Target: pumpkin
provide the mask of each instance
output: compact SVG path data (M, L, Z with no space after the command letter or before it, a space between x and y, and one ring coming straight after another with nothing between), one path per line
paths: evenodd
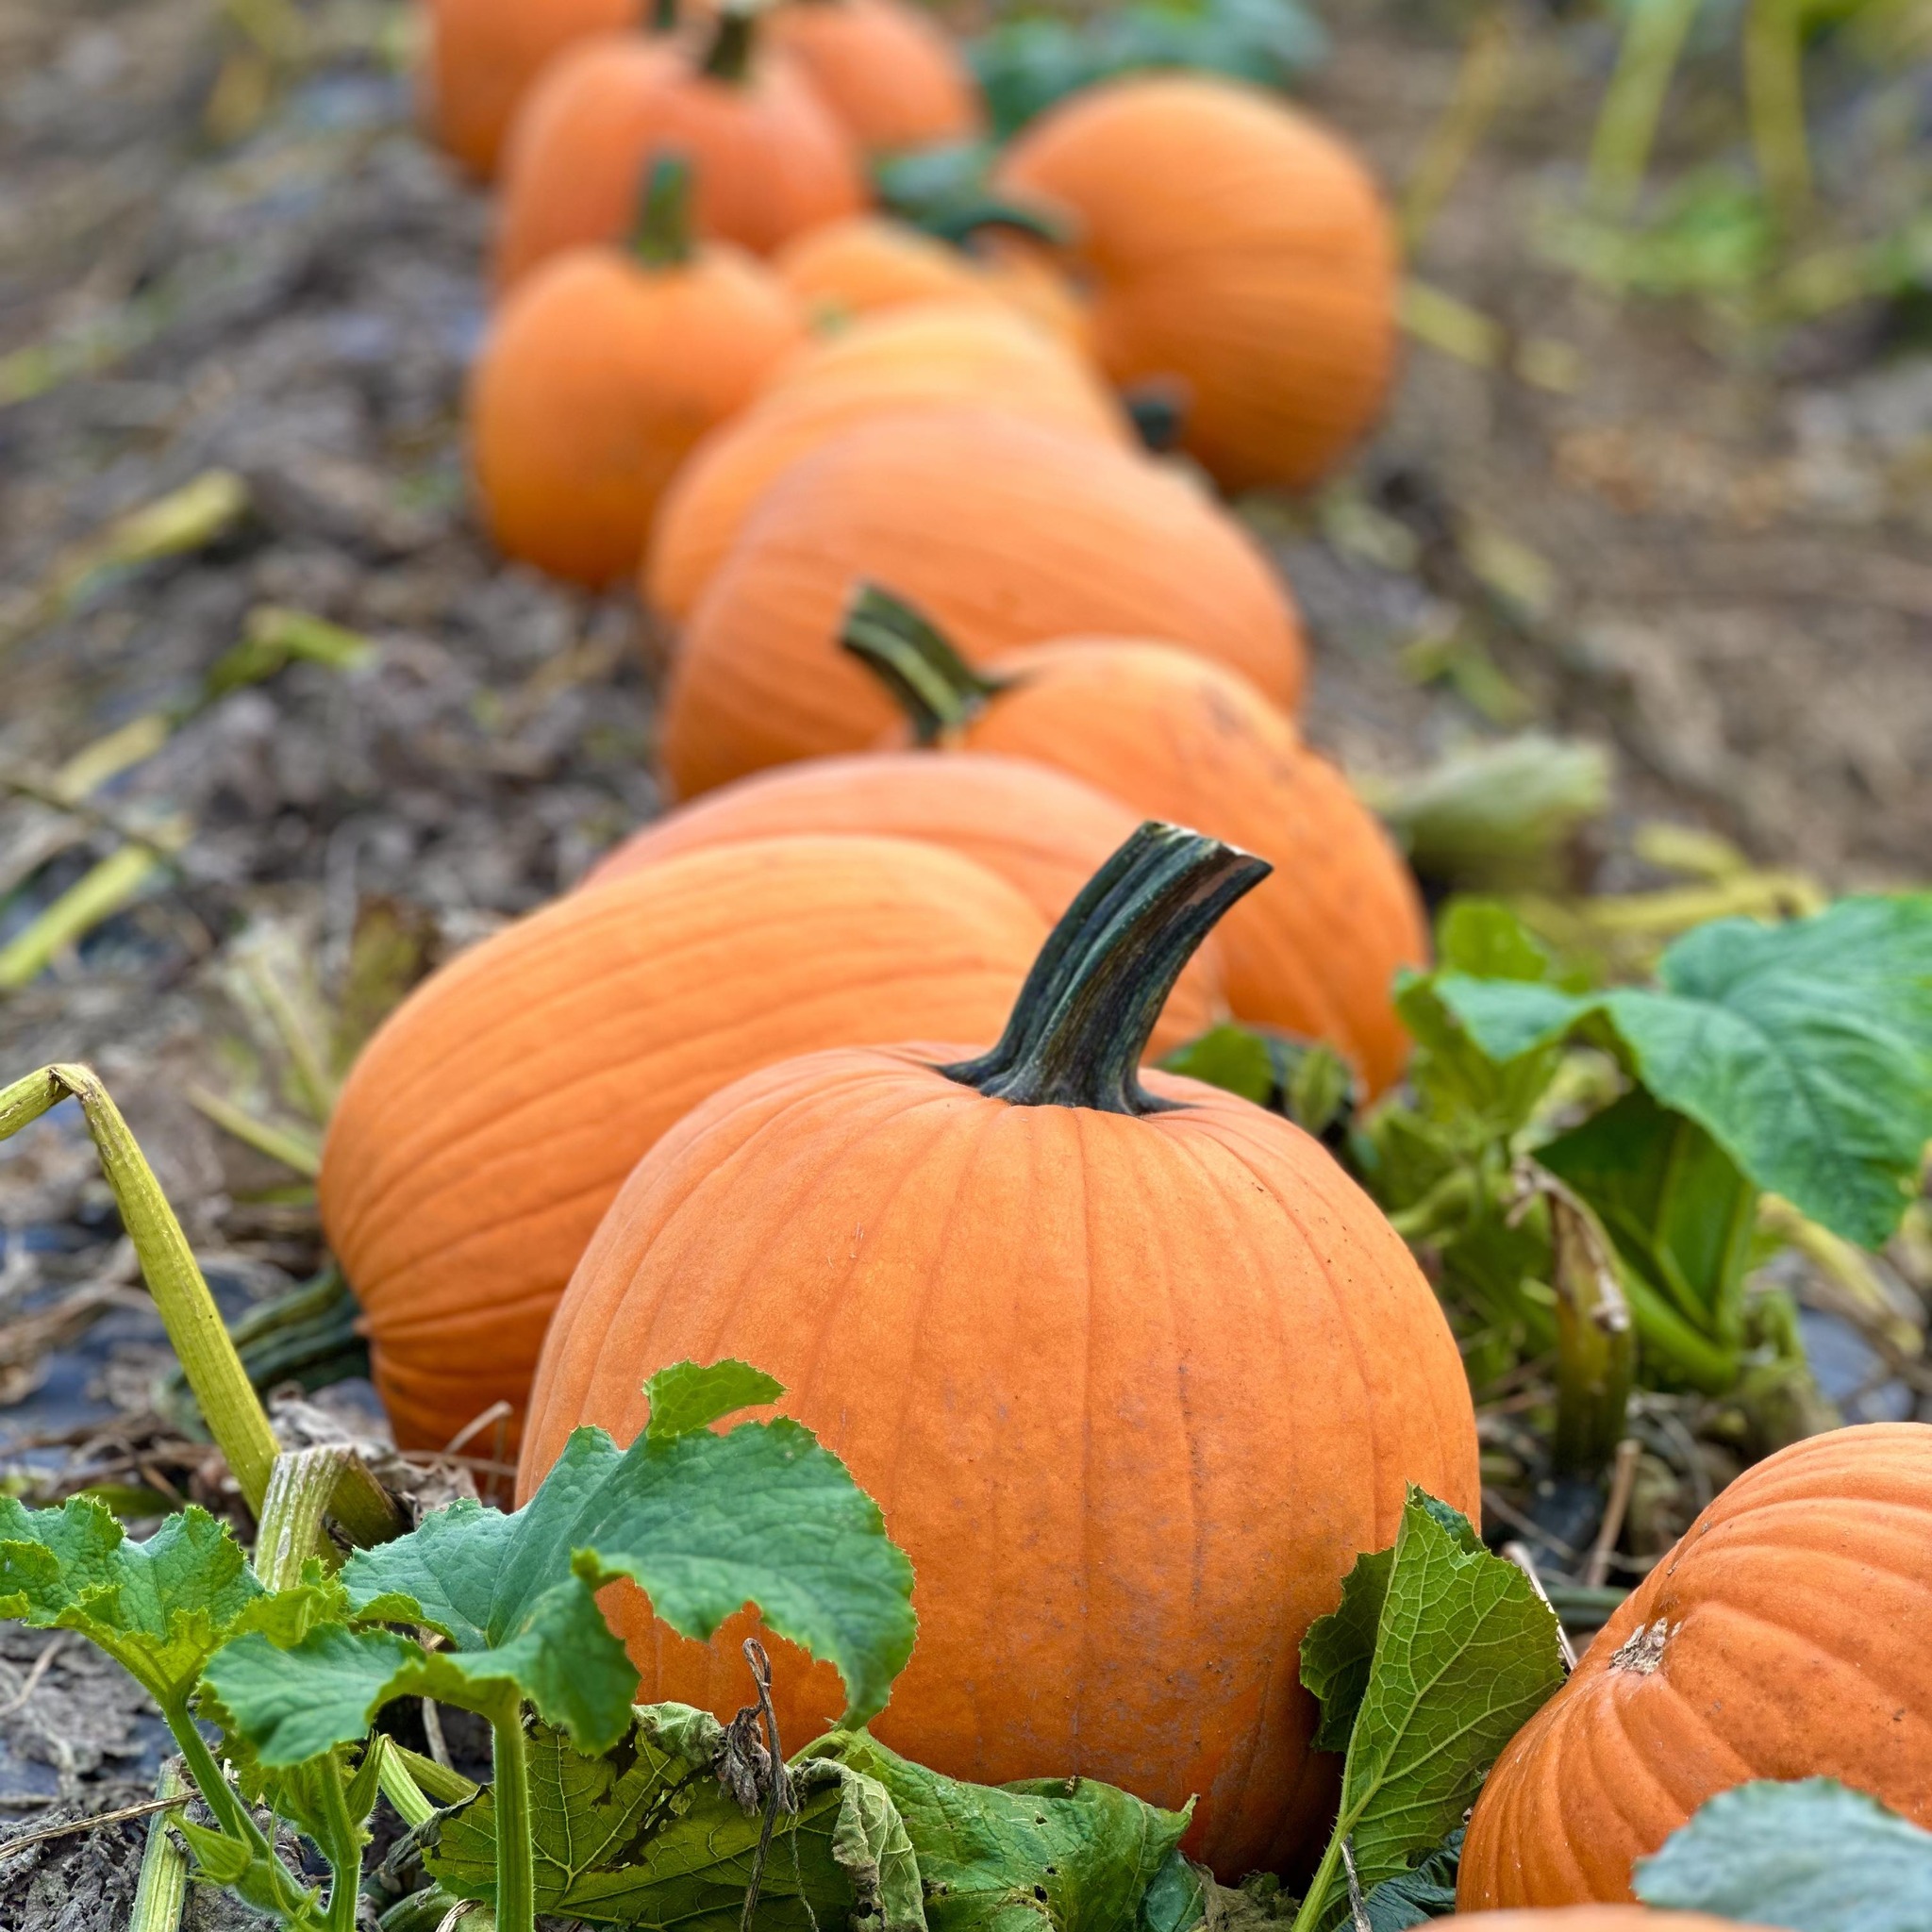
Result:
M707 239L730 241L758 255L769 254L794 234L861 209L869 198L858 149L816 92L783 55L754 44L754 14L731 9L704 30L706 40L621 32L583 42L560 54L532 89L506 152L494 265L498 288L506 291L541 260L568 247L618 239L631 219L637 183L651 156L672 149L687 153L696 169L696 228Z
M743 408L771 369L803 340L803 327L791 299L755 259L726 246L693 248L689 228L690 171L686 162L667 158L657 162L631 248L580 248L551 258L514 291L496 318L474 370L468 420L474 468L488 522L500 548L556 575L597 587L636 569L658 505L671 477L700 436Z
M812 229L786 243L772 258L772 267L814 325L835 325L876 310L937 301L991 304L1001 301L963 253L905 223L863 213Z
M1717 1920L1700 1912L1652 1911L1640 1906L1585 1906L1543 1911L1459 1912L1447 1919L1429 1922L1433 1925L1474 1924L1489 1932L1766 1932L1732 1920Z
M993 1039L1046 924L1013 888L958 854L907 840L826 837L770 840L686 854L593 891L576 892L495 934L426 980L389 1019L352 1068L327 1135L319 1186L325 1231L365 1310L375 1382L404 1446L439 1448L492 1402L508 1402L514 1441L545 1326L583 1248L632 1164L688 1108L747 1072L805 1050L932 1030Z
M983 132L984 117L974 81L950 39L933 19L907 0L791 0L770 13L771 40L797 61L818 92L864 150L884 153L974 140Z
M844 608L859 579L877 574L926 608L972 659L1052 637L1124 630L1163 639L1244 670L1277 703L1293 703L1303 682L1303 644L1289 592L1241 526L1185 479L1102 441L982 406L907 410L851 428L788 469L764 495L692 610L668 681L659 743L666 774L684 798L770 763L866 747L893 721L889 700L836 643Z
M670 622L685 620L764 494L792 465L851 426L905 408L970 403L993 395L1002 410L1127 449L1132 439L1127 420L1089 367L1023 320L991 304L930 304L871 317L796 355L781 366L749 411L703 441L668 493L649 552L643 591L650 606Z
M1320 1847L1334 1812L1336 1764L1309 1751L1315 1706L1298 1682L1298 1645L1360 1552L1392 1541L1409 1480L1471 1511L1480 1498L1474 1414L1458 1355L1438 1303L1405 1245L1321 1145L1277 1116L1193 1080L1138 1072L1150 1029L1181 964L1216 917L1266 867L1201 836L1148 824L1107 864L1054 930L995 1048L918 1044L808 1055L749 1077L693 1111L638 1165L587 1249L545 1342L518 1481L527 1496L581 1423L631 1439L646 1420L641 1383L672 1361L736 1357L759 1363L789 1389L782 1405L844 1459L912 1560L920 1641L874 1734L946 1774L994 1783L1044 1772L1103 1778L1166 1806L1200 1794L1186 1845L1226 1877L1290 1863ZM642 1677L642 1694L733 1711L742 1700L744 1611L704 1646L660 1628L628 1584L603 1599ZM836 1718L842 1702L835 1673L779 1645L776 1692L784 1738L801 1741Z
M1866 1791L1920 1826L1932 1826L1932 1708L1924 1635L1932 1610L1932 1425L1908 1423L1848 1427L1801 1441L1754 1466L1724 1490L1617 1610L1561 1690L1514 1739L1490 1774L1469 1824L1457 1888L1462 1909L1629 1899L1632 1870L1714 1793L1750 1780L1827 1776Z
M859 833L926 840L961 854L1012 884L1049 922L1059 918L1093 872L1134 828L1137 815L1077 779L1024 759L966 752L940 758L917 751L808 760L751 776L708 793L645 826L603 859L583 883L591 887L627 876L674 854L789 833ZM1154 1034L1154 1052L1164 1053L1208 1030L1227 1013L1219 946L1212 936L1182 975Z
M1238 1018L1330 1042L1352 1062L1372 1093L1382 1091L1400 1073L1409 1047L1391 997L1396 973L1427 959L1426 920L1411 875L1384 830L1336 767L1306 746L1294 724L1236 672L1169 645L1124 640L1067 640L1005 653L975 673L920 613L874 588L855 600L842 637L848 650L874 670L908 713L889 741L969 746L1035 760L1075 774L1144 814L1193 825L1268 858L1276 873L1230 910L1221 929L1229 1003Z
M574 41L632 25L638 17L639 0L547 0L536 7L525 0L429 0L425 94L429 123L436 141L475 177L488 181L495 173L500 152L521 100L546 62Z
M1183 395L1182 442L1225 488L1308 484L1332 466L1375 420L1390 384L1394 351L1397 258L1391 223L1370 176L1341 142L1270 94L1216 77L1169 75L1131 78L1082 92L1041 117L1014 144L996 177L1001 188L1060 205L1077 225L1076 264L1091 285L1092 343L1105 369L1124 388L1153 381L1175 384Z
M1087 302L1041 237L1012 225L994 223L975 228L968 245L983 285L1055 337L1088 358L1097 360Z

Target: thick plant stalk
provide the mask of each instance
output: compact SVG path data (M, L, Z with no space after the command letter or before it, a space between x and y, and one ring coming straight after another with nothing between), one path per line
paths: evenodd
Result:
M642 264L658 269L677 268L689 262L693 251L691 218L692 170L689 158L679 152L661 152L653 157L646 170L638 222L632 240L632 253Z
M491 1717L493 1790L495 1812L497 1892L494 1914L499 1932L535 1932L533 1831L527 1761L520 1699L512 1694Z
M1751 140L1756 162L1766 193L1784 223L1794 223L1806 213L1812 194L1812 174L1803 92L1804 0L1752 0L1744 29L1743 53Z
M1639 0L1630 10L1615 72L1596 125L1589 164L1590 201L1602 212L1616 217L1627 212L1643 182L1667 92L1701 0Z
M177 1932L187 1899L189 1880L189 1860L168 1830L171 1811L158 1811L150 1821L136 1895L127 1932ZM183 1795L189 1789L176 1765L170 1759L162 1768L157 1787L157 1798L171 1799Z

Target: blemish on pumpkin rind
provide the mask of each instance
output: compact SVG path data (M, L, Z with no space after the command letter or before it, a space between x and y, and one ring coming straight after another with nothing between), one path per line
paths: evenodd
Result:
M1641 1627L1611 1654L1606 1669L1612 1672L1624 1671L1649 1676L1661 1663L1665 1647L1674 1631L1667 1619L1660 1618L1649 1625Z

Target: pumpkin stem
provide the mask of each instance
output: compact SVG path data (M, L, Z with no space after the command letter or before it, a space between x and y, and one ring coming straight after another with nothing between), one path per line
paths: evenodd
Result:
M843 648L860 660L888 690L910 721L916 742L928 747L962 728L1009 682L974 671L946 636L913 606L874 583L861 583L849 604L839 636Z
M1138 384L1123 391L1121 399L1143 447L1155 455L1170 454L1180 445L1187 414L1187 399L1182 386L1174 380L1156 377Z
M1152 820L1138 828L1083 890L1051 933L1028 975L999 1044L977 1059L938 1069L947 1077L1015 1105L1058 1105L1140 1116L1175 1107L1142 1089L1137 1074L1156 1022L1181 971L1227 908L1272 872L1268 862L1207 836Z
M756 37L757 8L743 0L734 0L721 8L712 39L701 65L701 72L708 77L731 85L741 84L747 78Z
M675 29L679 23L679 0L652 0L650 14L650 31L655 34L666 34Z
M675 268L689 262L692 252L691 196L692 168L689 158L678 150L655 153L647 166L640 200L639 213L631 242L632 253L638 260L653 268Z

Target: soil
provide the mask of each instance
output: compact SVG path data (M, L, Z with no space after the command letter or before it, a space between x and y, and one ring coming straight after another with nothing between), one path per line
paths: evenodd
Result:
M413 134L407 12L388 0L0 0L0 950L117 847L163 852L153 881L0 1003L0 1077L65 1058L94 1063L128 1114L231 1313L308 1276L322 1262L312 1208L285 1168L215 1126L187 1097L196 1085L310 1137L322 1106L303 1049L327 1072L355 1042L345 984L377 1005L441 957L561 891L658 803L650 773L655 646L630 599L571 593L493 556L468 503L458 427L464 371L482 329L486 203ZM1416 273L1486 316L1558 387L1412 342L1389 422L1342 479L1313 504L1249 506L1306 608L1318 656L1309 733L1362 774L1401 774L1523 723L1600 742L1614 755L1616 795L1577 883L1646 882L1632 834L1656 817L1723 833L1758 863L1806 871L1832 889L1924 876L1932 818L1932 355L1876 297L1769 334L1714 325L1708 307L1620 296L1559 265L1544 239L1576 192L1580 153L1612 50L1598 24L1524 5L1502 103L1416 255ZM73 1108L0 1145L0 1421L16 1483L48 1495L103 1479L233 1507L224 1471L155 1397L166 1355ZM0 1625L0 1837L148 1796L165 1735L118 1672L71 1638L28 1685L46 1636ZM1359 0L1329 9L1336 50L1307 92L1396 185L1410 179L1462 75L1468 15L1449 8ZM101 1932L125 1923L145 1820L0 1854L0 1926ZM89 568L104 530L214 471L240 481L237 513L187 553L131 567ZM204 703L206 677L268 608L320 617L375 645L356 669L301 661ZM47 803L71 760L160 712L169 726L78 809ZM1419 677L1416 641L1460 639L1489 682ZM1859 208L1885 192L1826 139L1825 188Z

